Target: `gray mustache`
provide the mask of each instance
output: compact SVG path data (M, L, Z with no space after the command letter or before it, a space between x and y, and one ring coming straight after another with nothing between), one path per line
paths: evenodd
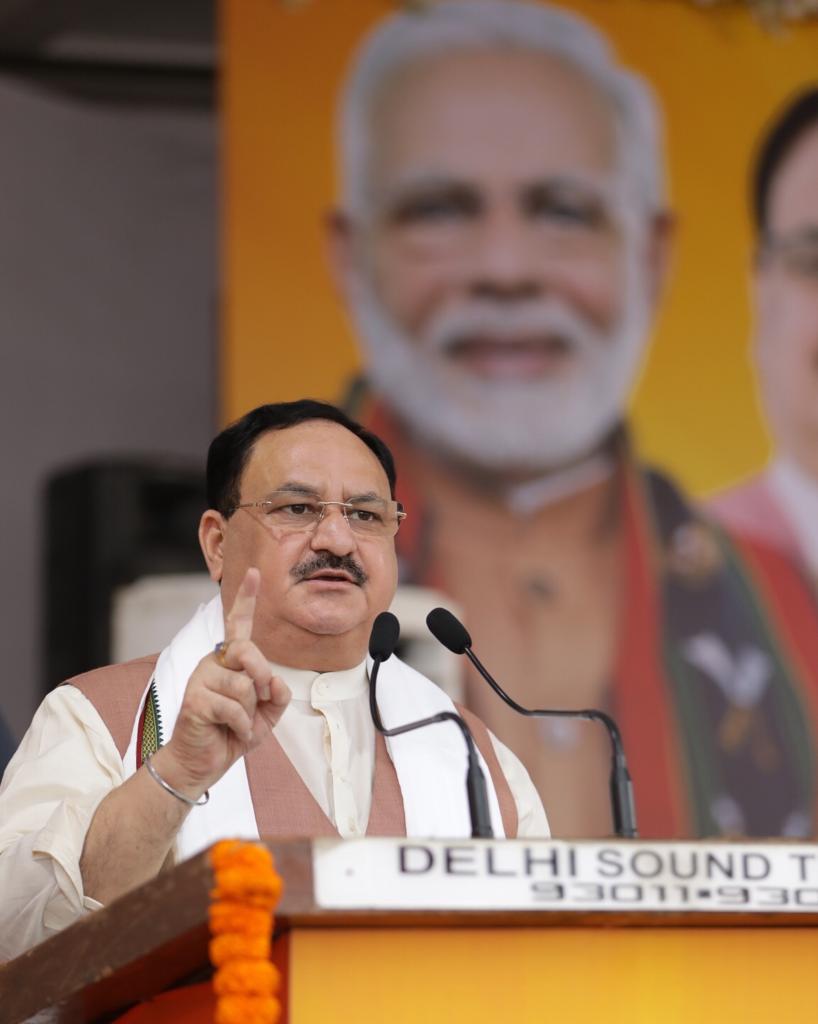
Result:
M344 571L350 575L356 584L362 585L367 582L368 576L359 564L350 556L341 556L326 552L320 552L310 559L297 565L290 570L290 574L299 581L303 580L317 572L327 569Z

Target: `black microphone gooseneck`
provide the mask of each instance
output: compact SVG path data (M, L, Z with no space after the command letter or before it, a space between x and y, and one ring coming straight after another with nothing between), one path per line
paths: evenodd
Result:
M467 746L468 762L466 780L472 837L493 838L485 778L478 759L475 745L470 729L462 717L453 712L444 711L423 719L390 729L384 727L377 704L376 690L377 678L381 663L389 659L397 645L400 629L397 618L391 612L382 612L375 618L370 638L369 653L374 662L369 681L369 700L371 716L376 729L384 736L392 737L439 722L452 721L459 726Z
M522 706L506 693L490 674L473 651L471 637L460 621L448 610L436 607L427 616L427 626L437 640L455 654L465 654L479 673L504 702L518 713L531 717L555 717L578 718L600 722L607 730L612 746L612 760L610 782L610 798L615 835L626 838L634 838L638 836L632 783L628 769L621 736L618 726L612 717L599 709L564 710L556 709L529 709Z

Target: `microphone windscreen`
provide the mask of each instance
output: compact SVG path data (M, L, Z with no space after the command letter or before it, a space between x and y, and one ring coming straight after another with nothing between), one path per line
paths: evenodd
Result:
M444 646L454 653L460 655L464 653L472 644L470 635L461 622L449 610L439 607L432 610L427 616L426 620L427 626L435 638Z
M384 611L377 616L374 621L369 642L369 654L374 660L385 661L392 655L398 643L400 632L400 625L395 615L388 611Z

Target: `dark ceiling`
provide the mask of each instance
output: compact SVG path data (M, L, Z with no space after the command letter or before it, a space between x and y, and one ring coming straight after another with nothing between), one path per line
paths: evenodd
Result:
M98 103L158 103L212 105L216 59L215 0L0 0L0 73L25 78L34 85Z
M109 63L122 62L200 66L213 66L215 46L215 13L213 0L0 0L0 53L36 56L45 59L71 59Z

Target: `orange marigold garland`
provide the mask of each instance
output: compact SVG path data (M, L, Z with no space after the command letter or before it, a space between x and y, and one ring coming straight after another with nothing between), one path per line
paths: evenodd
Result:
M273 911L281 896L282 882L275 869L272 855L264 846L235 840L218 842L210 853L216 884L211 892L210 929L213 937L210 944L210 959L216 969L212 983L217 1002L215 1024L274 1024L278 1021L281 1007L276 995L280 985L280 973L270 961L270 944L274 918Z

